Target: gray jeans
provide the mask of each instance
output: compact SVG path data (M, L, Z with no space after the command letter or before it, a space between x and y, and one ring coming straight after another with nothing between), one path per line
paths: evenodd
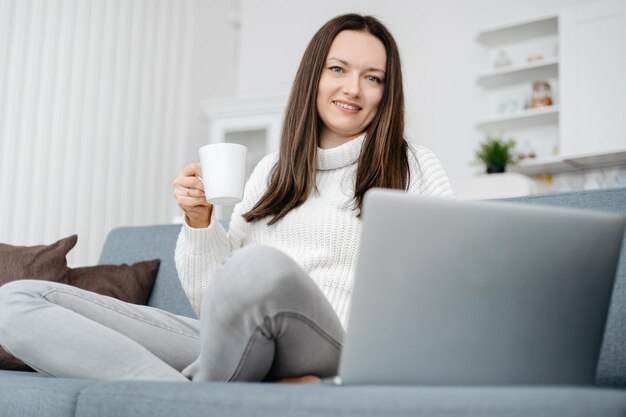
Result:
M336 374L344 331L336 314L326 298L309 276L288 256L270 247L254 245L237 251L217 270L204 295L200 320L179 316L151 307L131 304L66 285L46 281L28 280L15 281L0 287L0 345L38 371L52 376L114 380L121 379L191 381L261 381L312 374L324 378Z

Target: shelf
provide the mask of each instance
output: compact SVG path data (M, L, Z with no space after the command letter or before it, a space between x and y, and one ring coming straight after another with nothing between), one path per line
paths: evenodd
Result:
M591 154L579 156L572 158L565 159L566 162L577 165L581 169L603 168L626 164L626 148L625 150L608 153Z
M523 174L530 176L555 174L576 171L580 169L567 163L562 157L551 157L547 158L541 158L519 162L517 165L507 166L507 171Z
M559 109L559 105L554 105L532 109L527 109L519 112L495 116L482 119L478 124L478 128L484 131L489 131L497 129L522 129L535 126L554 124L558 123Z
M525 64L500 68L481 74L477 79L477 84L487 88L494 88L527 82L531 82L538 79L558 78L558 57L550 57L543 60Z
M558 33L558 16L554 15L550 15L542 18L535 19L494 27L480 32L477 37L477 41L490 48L506 44L514 43L540 37L555 35Z
M524 161L518 164L506 168L510 171L531 176L542 175L547 175L603 168L612 167L626 164L626 150L608 153L590 154L564 158L562 157L554 157L544 158L528 161Z

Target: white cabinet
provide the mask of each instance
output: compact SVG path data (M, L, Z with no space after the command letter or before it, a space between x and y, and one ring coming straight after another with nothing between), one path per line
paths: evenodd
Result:
M530 175L548 174L624 164L626 160L626 0L604 0L561 10L557 16L549 16L488 29L480 33L477 39L488 51L488 69L477 77L477 82L486 95L485 115L476 125L485 134L517 138L518 150L532 150L537 158L525 160L510 170ZM553 106L529 108L530 82L545 79L552 85ZM510 65L494 68L492 63L501 58L502 50L510 60ZM524 54L542 54L540 61L524 62Z
M604 153L626 150L626 0L612 0L592 3L564 10L560 13L561 63L561 87L562 91L561 140L562 155L566 157L585 154Z

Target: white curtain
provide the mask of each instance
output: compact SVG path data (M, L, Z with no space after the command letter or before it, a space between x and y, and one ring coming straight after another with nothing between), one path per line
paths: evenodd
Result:
M177 209L170 193L170 183L181 166L189 123L191 55L193 32L193 0L0 0L0 242L21 245L47 244L74 233L78 234L78 243L67 259L74 265L96 264L106 235L112 228L124 225L144 225L170 222Z

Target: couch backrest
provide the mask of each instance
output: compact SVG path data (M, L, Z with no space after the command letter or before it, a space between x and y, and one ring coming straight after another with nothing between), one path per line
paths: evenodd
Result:
M161 261L156 281L148 303L150 305L176 314L195 318L196 316L180 284L177 274L174 259L174 252L181 225L166 225L131 227L122 227L114 229L107 236L99 262L101 264L131 264L136 262L159 258Z
M611 303L609 310L606 328L595 381L600 385L626 387L626 238L623 243ZM521 202L532 204L569 207L622 213L626 215L626 188L611 189L555 194L508 199L503 201Z
M147 304L182 316L197 318L181 286L177 273L174 258L174 253L178 236L181 229L181 225L172 224L166 225L123 227L114 229L108 234L100 257L99 264L130 264L141 261L160 258L161 262L155 284ZM228 221L221 221L224 228L228 229Z
M155 286L149 301L149 305L189 317L196 317L178 279L174 261L174 250L181 225L158 225L141 227L125 227L112 230L107 237L100 260L100 264L111 264L130 263L157 258L162 260ZM626 386L626 241L622 249L597 373L597 381L599 385ZM626 188L599 190L526 197L500 200L533 204L580 208L622 213L626 215ZM221 222L227 227L227 222Z

